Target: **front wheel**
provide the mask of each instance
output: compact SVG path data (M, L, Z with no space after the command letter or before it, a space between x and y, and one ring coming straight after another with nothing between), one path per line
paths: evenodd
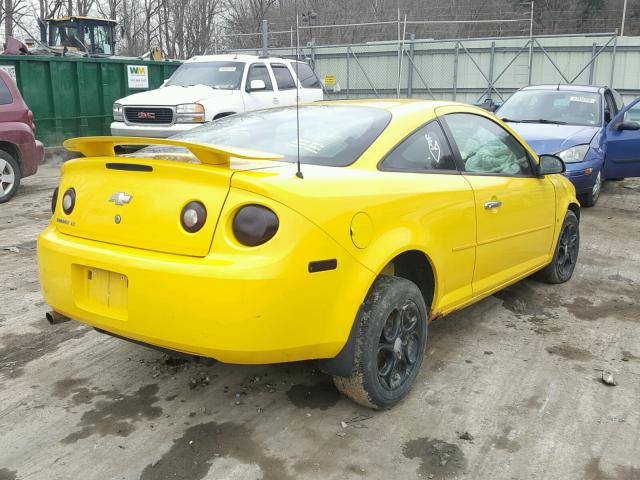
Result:
M602 175L600 170L598 173L596 179L591 191L587 193L579 195L579 201L583 207L593 207L597 202L601 191L602 183Z
M418 287L412 282L402 278L390 276L380 276L372 286L358 315L359 329L356 335L354 361L351 375L347 377L335 376L334 382L338 390L359 404L376 409L391 407L405 397L414 383L422 363L427 337L427 309L422 295Z
M573 273L577 260L579 248L579 223L575 213L569 210L566 214L553 258L551 263L537 274L539 279L548 283L555 284L563 283L569 280Z

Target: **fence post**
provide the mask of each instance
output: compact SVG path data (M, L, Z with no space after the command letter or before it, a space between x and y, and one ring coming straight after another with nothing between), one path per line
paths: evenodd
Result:
M611 75L610 80L609 87L613 88L615 66L616 56L617 44L618 32L616 29L614 40L612 55L611 68Z
M533 35L531 35L529 41L529 57L528 62L529 60L528 77L528 85L530 86L532 83L532 69L533 65L534 45L534 40Z
M592 54L590 67L589 74L589 85L593 85L593 81L595 64L596 43L594 42L592 46Z
M411 33L410 38L409 57L410 61L408 65L407 84L407 98L412 98L413 72L413 68L412 68L414 57L414 49L415 33Z
M349 56L350 51L350 47L347 47L346 52L346 74L347 72L346 79L346 80L347 91L346 96L348 100L350 97L350 54Z
M310 49L311 61L311 66L315 71L315 50L314 46L316 45L311 45Z
M456 41L455 48L454 64L453 75L453 98L452 98L455 102L457 95L458 70L459 58L459 41Z
M268 57L268 24L267 20L262 20L261 30L262 44L262 56L267 57Z
M492 99L493 85L494 58L495 56L495 42L491 43L490 57L490 61L488 79L488 88L489 90L487 99L490 100Z

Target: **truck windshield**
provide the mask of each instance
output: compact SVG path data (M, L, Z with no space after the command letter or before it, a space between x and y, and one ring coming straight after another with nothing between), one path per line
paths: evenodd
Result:
M378 108L344 105L306 105L299 108L299 137L297 133L296 107L285 107L255 111L248 113L228 116L172 137L178 140L246 148L283 155L283 161L296 162L299 141L300 163L340 167L352 164L375 141L390 121L391 115L388 111ZM171 158L173 153L188 153L184 148L167 146L149 146L131 155L136 157Z
M525 90L519 91L509 98L496 113L498 117L510 122L565 124L584 126L591 126L600 125L601 117L600 94L591 92L555 90Z
M204 85L219 89L226 89L231 90L240 88L243 71L245 63L239 62L214 61L212 62L198 62L186 63L179 67L170 78L167 85L174 85L186 87L196 85Z

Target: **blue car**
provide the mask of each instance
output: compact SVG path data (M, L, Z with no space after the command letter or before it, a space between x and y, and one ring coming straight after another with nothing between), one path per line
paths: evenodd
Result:
M600 194L602 182L606 179L617 179L640 176L640 97L624 107L619 94L609 87L565 85L541 85L522 88L512 95L495 113L499 118L508 123L532 148L537 154L556 154L566 163L565 175L574 185L581 204L586 207L594 206Z

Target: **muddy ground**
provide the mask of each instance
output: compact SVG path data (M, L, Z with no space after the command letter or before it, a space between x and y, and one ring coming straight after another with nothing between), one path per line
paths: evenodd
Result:
M172 360L159 352L107 337L74 322L49 327L37 279L35 238L48 221L51 192L57 182L57 167L43 166L37 176L26 179L15 199L0 208L0 480L117 479L351 479L366 478L639 480L640 471L640 190L628 188L640 181L608 182L597 208L583 210L581 256L572 282L555 287L528 280L431 325L425 362L415 388L406 401L390 411L372 412L340 397L329 379L309 364L266 366L203 365ZM618 386L607 386L600 381L602 369L612 372Z

